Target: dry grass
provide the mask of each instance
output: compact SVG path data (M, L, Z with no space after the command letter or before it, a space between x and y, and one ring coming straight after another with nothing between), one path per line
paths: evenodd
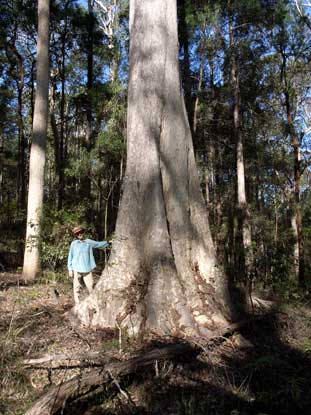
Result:
M286 415L290 413L311 414L311 393L309 383L311 368L311 311L308 304L297 308L290 307L259 322L248 325L238 334L210 345L205 345L196 359L183 361L178 363L166 362L147 368L145 372L112 385L109 390L103 389L97 396L93 396L77 407L71 407L63 414L114 415L142 414L201 415L256 415L260 413ZM33 401L53 384L59 384L75 375L80 369L65 368L66 362L62 368L55 368L60 362L48 363L39 368L26 368L21 361L25 359L61 353L76 354L94 350L110 350L117 355L119 346L117 333L99 331L91 332L72 326L65 316L72 305L72 294L71 281L59 282L44 280L31 286L19 285L18 274L0 274L0 414L11 415L23 414Z

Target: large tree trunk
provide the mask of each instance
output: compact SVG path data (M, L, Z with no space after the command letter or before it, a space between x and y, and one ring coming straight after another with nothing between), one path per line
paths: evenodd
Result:
M30 168L28 200L26 241L23 270L23 278L26 280L33 280L40 270L39 251L40 220L43 202L45 154L48 116L48 95L49 73L49 0L38 0L38 34L37 57L37 88L36 92L32 143L30 157Z
M93 294L75 309L76 314L85 325L108 327L120 326L133 335L144 332L182 336L206 335L225 324L230 317L230 308L226 280L217 265L194 156L190 130L182 94L178 63L178 50L176 0L154 0L150 1L132 0L130 4L130 74L128 96L128 156L123 194L116 226L116 235L110 260Z

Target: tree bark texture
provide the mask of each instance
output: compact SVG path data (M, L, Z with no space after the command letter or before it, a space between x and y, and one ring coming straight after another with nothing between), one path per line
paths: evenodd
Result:
M93 294L75 309L76 314L85 325L125 328L132 336L146 331L162 335L171 334L183 336L206 335L227 322L225 316L229 318L229 302L226 282L222 272L217 266L204 202L202 197L189 126L182 94L178 63L178 47L176 1L168 0L153 1L131 0L130 5L130 74L128 96L128 156L124 187L116 228L116 235L110 260Z
M26 240L23 270L23 278L26 280L33 280L40 271L39 249L40 221L43 202L45 153L48 116L48 96L49 72L49 0L38 0L38 34L37 57L37 84L33 128L33 136L30 156L29 179Z

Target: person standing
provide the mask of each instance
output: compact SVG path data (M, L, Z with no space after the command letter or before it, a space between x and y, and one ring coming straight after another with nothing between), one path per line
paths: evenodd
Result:
M85 229L81 226L77 226L73 228L73 233L76 239L71 243L68 258L68 267L69 275L73 280L73 291L75 304L80 303L80 294L84 284L90 294L93 289L93 270L96 266L96 264L93 253L93 248L107 248L110 244L106 241L102 241L100 242L89 239L85 239Z

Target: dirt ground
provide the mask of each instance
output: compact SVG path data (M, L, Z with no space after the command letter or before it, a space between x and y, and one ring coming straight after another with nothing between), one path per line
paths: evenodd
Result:
M103 388L83 401L64 409L63 414L106 415L144 414L191 415L234 415L311 414L311 388L310 384L311 362L311 303L306 301L298 305L279 305L277 310L247 324L238 332L225 338L220 338L211 343L199 342L196 356L185 356L181 359L153 365L134 375L125 378L107 388ZM1 273L0 281L0 414L13 415L23 414L50 386L61 384L82 371L79 360L52 361L33 367L24 363L26 359L57 355L61 353L72 356L99 350L114 359L124 360L134 353L143 353L150 345L122 339L121 352L117 333L106 331L91 331L77 327L68 317L68 312L73 305L71 281L67 280L60 282L57 278L43 277L33 285L23 286L19 274Z

